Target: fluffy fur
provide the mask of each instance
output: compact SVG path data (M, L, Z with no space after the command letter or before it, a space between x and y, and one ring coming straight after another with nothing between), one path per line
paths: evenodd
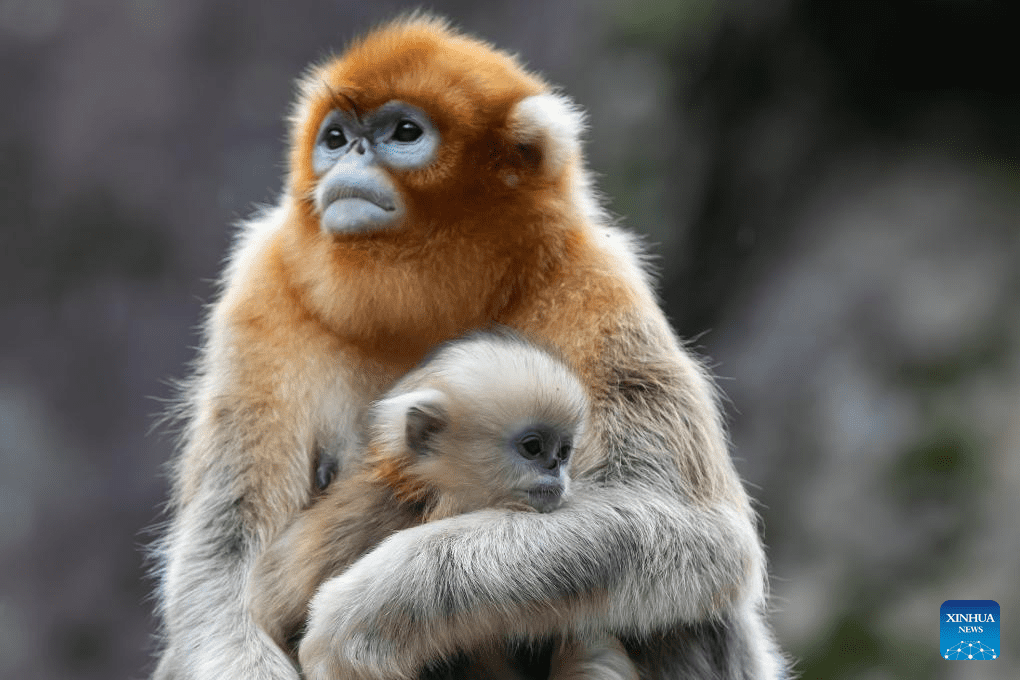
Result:
M680 344L659 309L633 240L610 224L599 209L580 155L578 115L565 99L509 56L432 18L410 17L375 30L303 78L293 120L289 177L279 204L245 224L224 274L222 292L210 311L197 369L186 393L185 435L173 478L171 526L164 540L160 597L167 647L156 678L298 678L290 659L254 621L243 594L256 558L311 501L313 469L320 451L339 459L341 478L357 465L360 413L437 344L496 321L556 351L576 370L591 403L591 442L573 460L572 502L552 514L486 509L400 530L317 592L299 658L308 680L412 677L428 662L505 639L534 640L561 635L595 639L608 632L622 640L643 678L776 678L783 666L763 620L765 564L749 501L729 458L714 387L702 366ZM324 234L314 204L315 175L309 159L320 120L335 107L368 111L392 99L418 106L431 116L443 141L434 161L425 169L391 173L405 200L407 215L398 229L358 234Z
M325 579L336 575L389 535L412 526L487 507L505 507L523 511L533 510L525 490L554 477L517 455L512 440L522 429L549 428L574 445L582 445L586 403L582 387L564 365L533 346L507 335L477 334L468 339L450 344L399 381L371 410L366 459L350 475L342 479L277 538L257 562L248 590L250 608L256 621L283 648L289 648L303 626L314 591ZM561 643L552 657L553 680L596 677L611 680L636 679L636 672L618 641L607 639L594 644L579 639ZM518 678L504 648L491 649L473 652L460 672L491 678ZM415 446L408 432L409 413L431 413L425 451ZM560 468L554 479L566 487L569 477Z

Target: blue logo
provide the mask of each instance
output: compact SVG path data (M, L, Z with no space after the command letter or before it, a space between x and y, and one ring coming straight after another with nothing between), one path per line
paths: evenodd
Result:
M949 660L994 660L1000 656L1000 608L997 602L990 600L949 600L942 604L940 612L940 641L942 658Z

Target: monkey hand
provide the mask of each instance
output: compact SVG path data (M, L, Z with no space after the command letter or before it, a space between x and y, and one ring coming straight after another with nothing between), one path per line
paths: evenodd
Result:
M376 680L416 677L418 671L436 652L430 654L409 623L429 614L423 611L407 610L407 616L381 616L385 612L401 611L408 599L408 590L414 588L415 559L422 526L398 532L353 565L344 573L325 582L311 601L307 628L299 649L300 666L306 680Z

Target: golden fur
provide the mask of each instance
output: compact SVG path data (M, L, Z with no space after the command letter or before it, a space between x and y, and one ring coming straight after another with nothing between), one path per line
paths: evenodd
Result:
M184 442L175 470L171 526L163 542L161 608L168 644L156 678L297 678L287 657L254 622L242 596L254 561L290 521L310 504L316 451L330 451L348 474L362 449L357 444L364 409L438 343L497 322L554 349L576 370L591 402L594 443L574 459L575 492L572 507L548 514L485 510L402 530L323 586L312 602L309 630L299 653L307 679L408 677L429 660L506 638L535 639L568 632L596 639L608 632L620 635L644 677L694 678L711 669L719 677L778 677L782 664L763 621L764 559L749 501L729 459L714 388L702 367L679 343L657 305L633 240L609 224L596 202L579 150L580 113L517 60L434 19L411 16L377 29L303 78L293 118L289 177L280 204L246 223L224 275L222 293L210 312L196 373L186 392ZM390 99L412 103L431 115L443 140L438 156L428 169L391 173L407 203L407 216L398 229L333 235L320 229L312 195L316 179L308 158L320 120L332 108L367 111ZM437 612L436 593L449 594L452 610ZM536 575L533 583L520 584L521 569Z

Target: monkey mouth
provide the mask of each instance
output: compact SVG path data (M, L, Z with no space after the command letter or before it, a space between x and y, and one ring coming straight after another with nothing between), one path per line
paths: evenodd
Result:
M366 172L353 178L349 173L334 173L324 178L317 200L321 210L340 202L354 203L358 201L365 201L386 212L392 212L398 209L397 189L389 178L383 172Z
M382 191L374 191L369 188L361 187L349 187L341 186L328 193L323 202L328 207L340 201L350 201L357 200L366 201L387 212L393 212L397 207L390 194Z
M329 189L321 194L321 225L325 231L335 233L348 233L369 232L390 227L398 223L402 213L400 200L384 186L376 186L377 182L353 186L335 183Z
M562 501L564 493L564 488L562 484L556 483L544 483L538 484L528 489L528 503L537 510L541 512L549 512L559 506Z

